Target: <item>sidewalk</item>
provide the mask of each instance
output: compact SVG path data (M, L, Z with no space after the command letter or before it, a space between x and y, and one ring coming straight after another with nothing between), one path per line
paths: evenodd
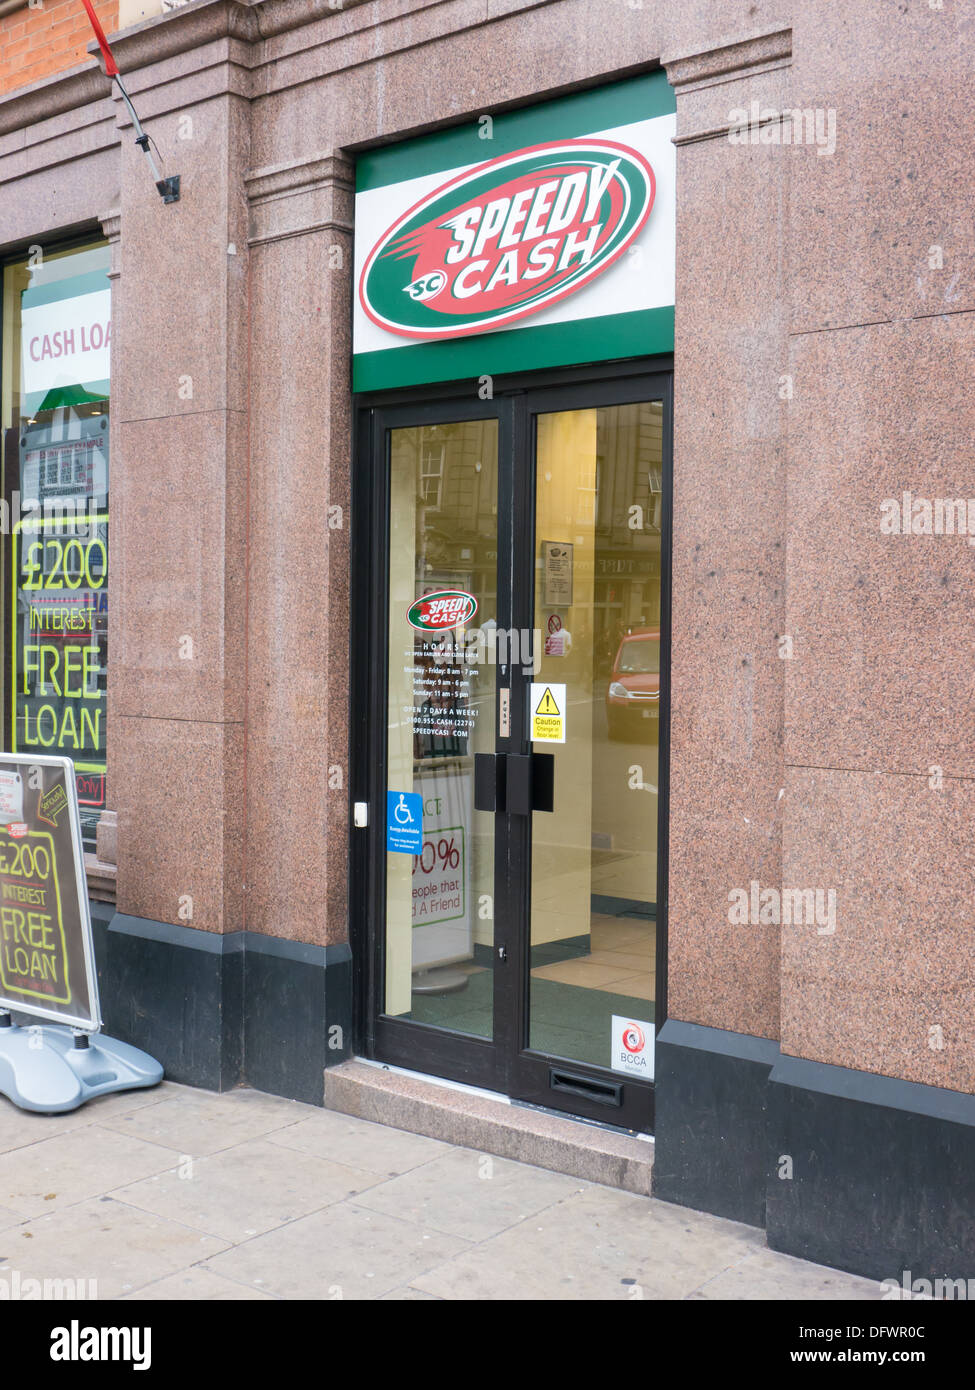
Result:
M105 1097L63 1117L25 1114L0 1096L0 1280L53 1279L96 1280L99 1299L682 1299L879 1299L878 1284L767 1250L761 1231L679 1207L245 1089L219 1095L165 1082L155 1090Z

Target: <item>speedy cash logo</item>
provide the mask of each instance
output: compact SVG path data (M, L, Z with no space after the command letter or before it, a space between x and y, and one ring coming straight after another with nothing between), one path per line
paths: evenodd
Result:
M413 604L408 611L407 619L412 628L424 631L447 631L462 625L475 615L478 606L476 597L463 591L438 591L424 596Z
M449 338L478 333L524 318L571 294L605 271L631 244L648 219L656 193L653 169L640 153L627 146L606 140L568 140L529 147L487 162L434 190L392 224L369 253L360 278L359 298L367 317L386 331L409 338Z

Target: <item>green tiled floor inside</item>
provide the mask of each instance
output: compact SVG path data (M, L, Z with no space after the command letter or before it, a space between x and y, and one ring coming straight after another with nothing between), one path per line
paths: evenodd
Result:
M611 1022L613 1014L650 1022L654 1020L654 1004L646 999L534 978L531 982L532 1049L564 1059L606 1067L610 1066ZM438 996L414 996L412 1013L407 1016L412 1020L482 1037L491 1037L493 972L483 968L472 974L464 991Z

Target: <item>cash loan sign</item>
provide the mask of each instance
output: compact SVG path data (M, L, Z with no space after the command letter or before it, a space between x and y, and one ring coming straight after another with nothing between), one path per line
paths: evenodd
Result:
M100 1018L74 770L70 759L0 753L0 1010L22 1012L89 1031L99 1030Z
M388 332L409 338L446 339L495 329L531 315L584 287L616 261L639 234L651 211L655 194L654 170L640 152L614 140L563 140L528 147L484 163L431 192L390 226L368 255L360 278L359 299L368 318Z
M13 691L13 750L45 754L61 752L72 758L76 773L86 782L103 779L105 768L105 688L103 664L104 636L107 624L108 512L89 509L80 519L46 515L28 516L15 527L12 551L15 622L12 657ZM102 792L81 799L99 804Z

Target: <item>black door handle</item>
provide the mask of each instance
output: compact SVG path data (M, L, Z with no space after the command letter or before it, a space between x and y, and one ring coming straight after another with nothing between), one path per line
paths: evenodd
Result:
M534 810L550 812L554 811L554 754L533 753L525 755L508 755L507 777L507 810L512 813L528 815Z
M493 812L504 809L504 755L481 753L474 753L474 810Z
M550 812L554 811L554 754L536 753L524 755L475 753L474 758L474 806L476 810L490 812L506 811L516 814L528 815L534 810Z

